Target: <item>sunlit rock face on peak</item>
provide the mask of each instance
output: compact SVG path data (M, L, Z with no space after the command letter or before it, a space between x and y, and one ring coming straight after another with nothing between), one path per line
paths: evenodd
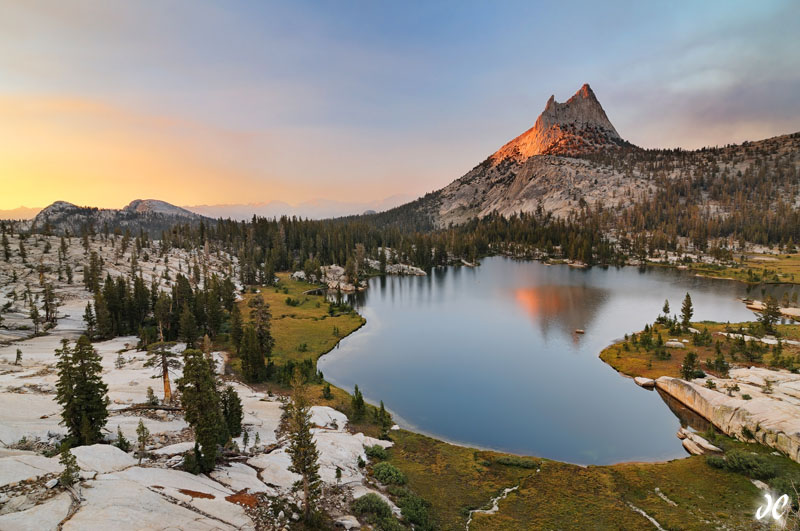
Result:
M566 156L592 153L605 149L626 145L610 121L589 85L585 83L582 88L564 103L558 103L552 95L532 128L509 142L492 155L489 159L496 164L508 158L521 161L535 155L559 155Z

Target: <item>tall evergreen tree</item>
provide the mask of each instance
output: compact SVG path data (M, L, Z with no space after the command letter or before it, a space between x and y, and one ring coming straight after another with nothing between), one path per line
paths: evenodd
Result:
M239 351L239 356L242 363L242 371L245 379L249 382L258 382L263 381L266 377L266 366L259 339L255 328L251 323L244 327L244 332Z
M159 340L162 342L166 341L169 336L169 332L171 320L172 308L172 302L170 296L162 292L157 297L154 307L154 312L159 334Z
M321 479L319 475L319 453L311 432L312 427L310 409L310 403L308 399L303 376L296 370L292 380L293 393L291 401L285 406L285 416L287 423L289 443L288 453L291 458L290 471L300 475L301 479L294 483L293 491L303 491L303 513L305 521L310 521L317 501L321 493Z
M243 335L243 326L241 313L237 304L234 304L231 311L230 331L231 340L238 353L239 351Z
M192 348L198 336L198 330L195 316L188 304L185 303L181 312L179 324L181 338L186 342L188 348Z
M227 429L227 433L229 437L238 437L242 432L243 409L241 401L237 393L233 387L228 384L221 395L221 403L222 413Z
M94 338L97 326L97 322L92 307L91 302L87 302L84 314L83 319L86 324L86 334L90 341Z
M353 410L353 414L354 420L358 420L362 419L365 413L366 409L365 403L361 392L357 385L355 385L354 388L353 398L351 400L351 406Z
M10 261L11 254L9 245L9 241L5 232L6 231L3 231L2 236L2 243L4 258L6 262Z
M758 320L763 325L764 329L767 333L774 333L775 331L774 325L778 322L781 316L780 308L776 299L771 296L767 296L764 307Z
M95 296L95 302L94 306L96 323L97 322L95 334L97 338L106 339L113 337L114 325L106 300L103 294L98 290Z
M194 349L187 349L183 355L184 368L182 377L178 382L186 422L191 426L194 431L198 454L195 458L201 472L210 472L214 468L217 455L217 446L225 435L224 422L221 412L220 403L213 371L202 352Z
M689 293L687 292L681 307L681 322L683 327L686 328L688 327L691 321L693 314L693 307L692 300Z
M162 342L158 342L148 346L148 356L144 366L156 368L159 374L153 377L161 377L163 385L164 395L164 404L172 404L172 396L169 372L172 369L176 369L181 366L177 353L173 352L169 344Z
M82 335L71 350L67 340L62 340L62 349L56 349L58 377L56 388L56 400L62 407L62 423L66 426L70 440L75 445L83 445L94 444L102 439L101 431L107 420L108 414L107 385L102 381L101 374L102 370L101 359L86 336Z
M271 314L269 306L264 300L262 294L257 292L248 302L251 320L256 330L262 355L266 357L270 356L274 341L270 333L271 321Z

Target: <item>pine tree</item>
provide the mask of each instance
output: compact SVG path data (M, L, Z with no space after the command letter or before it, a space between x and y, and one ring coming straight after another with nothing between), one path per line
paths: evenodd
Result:
M91 302L87 302L84 314L83 319L86 324L86 334L90 341L94 339L95 333L97 327L97 323L92 307Z
M380 408L377 413L377 420L380 427L381 427L380 438L384 440L389 440L389 429L392 424L391 417L385 408L383 401L381 399L380 404Z
M64 467L59 477L59 482L62 486L69 487L78 481L80 471L75 457L71 452L68 445L62 445L59 463Z
M249 382L258 382L263 381L266 376L266 367L263 354L261 350L260 344L256 330L250 323L245 328L239 351L239 355L242 361L242 370L245 380Z
M285 412L287 423L289 443L288 453L291 458L291 464L288 470L302 476L293 486L293 491L303 490L303 512L305 521L310 521L317 501L321 493L321 480L319 474L319 454L311 432L311 423L310 404L308 400L303 378L299 371L295 371L292 381L293 392L292 399L285 407Z
M669 301L667 300L665 300L664 305L662 309L662 312L665 317L669 317L670 311Z
M178 354L172 351L169 344L161 342L157 342L148 346L148 356L145 362L145 367L157 368L158 374L156 377L161 377L163 385L164 395L164 404L172 404L172 396L169 373L170 370L180 368L181 364L178 358Z
M780 308L776 299L771 296L767 296L764 308L758 320L763 326L766 333L774 333L775 331L774 325L777 323L781 315Z
M698 359L697 355L694 351L690 351L685 355L683 363L681 367L681 373L682 377L686 380L690 380L694 378L696 373L698 370Z
M214 469L217 453L217 446L225 436L224 421L222 417L213 371L200 350L188 349L183 353L184 363L183 377L178 382L186 422L192 427L200 454L196 456L200 472L209 472Z
M95 296L95 302L94 307L95 311L96 327L95 336L96 338L107 339L113 337L114 327L111 314L108 307L107 302L100 290L98 290Z
M270 330L271 315L269 305L265 303L262 295L258 293L251 298L248 302L248 307L251 307L250 314L251 320L258 336L260 350L262 357L269 357L274 343Z
M231 311L230 326L231 331L230 332L232 342L237 351L239 351L243 335L243 326L241 313L237 304L234 304Z
M353 396L351 402L351 406L353 410L353 414L354 420L360 420L363 418L366 408L362 393L360 391L357 385L355 385L354 390Z
M225 389L221 395L221 403L222 413L229 437L238 437L242 432L243 410L241 400L233 387L229 385Z
M3 231L2 238L2 244L4 256L4 258L6 262L10 261L11 254L9 245L9 241L5 232L6 231Z
M159 341L164 342L169 332L172 309L172 302L170 297L164 293L160 293L157 298L154 307L154 314L157 323L159 334ZM165 337L165 329L167 333Z
M125 437L121 430L120 426L118 424L117 435L117 439L114 445L121 450L126 453L130 451L131 447L130 443Z
M62 422L67 428L70 440L76 445L87 445L96 443L102 439L101 431L106 422L108 415L107 407L108 403L107 388L101 377L102 368L101 359L86 336L82 335L71 350L67 340L62 340L62 348L56 350L58 375L58 381L56 387L56 400L62 407Z
M692 300L689 293L687 292L681 307L681 323L684 328L688 328L690 324L693 313L693 307Z
M14 364L18 366L21 364L22 360L22 353L21 349L17 348L16 351L15 363Z
M137 440L138 450L137 452L139 461L139 465L141 465L142 460L146 453L146 447L147 441L149 437L149 431L140 418L136 431L137 435Z
M194 314L189 307L187 303L184 303L179 322L180 334L181 338L186 342L188 348L192 348L197 338L198 334L196 319Z
M34 330L34 334L38 334L39 330L39 326L41 322L40 314L37 306L35 302L31 304L29 316L33 324Z

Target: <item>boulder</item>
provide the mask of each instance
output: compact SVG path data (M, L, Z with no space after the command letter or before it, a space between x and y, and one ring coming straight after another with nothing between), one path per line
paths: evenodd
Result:
M670 340L665 342L665 346L668 348L673 348L680 349L685 348L685 346L683 342L676 340Z
M115 446L107 444L95 444L95 445L75 447L71 451L76 459L78 465L82 470L93 471L102 474L126 469L136 464L136 460L132 457Z
M276 487L282 491L288 491L292 486L294 482L300 480L301 476L288 471L291 461L290 457L282 447L268 454L262 454L248 460L247 464L260 470L262 480L265 484Z
M634 382L639 386L645 388L651 388L655 387L655 380L650 378L642 377L635 377Z
M359 521L355 517L351 515L348 515L337 518L335 521L335 526L338 528L342 528L348 531L354 529L361 529L361 525Z
M347 423L347 416L339 411L327 406L314 406L310 408L311 418L311 423L314 425L331 429L343 430Z
M195 444L194 441L189 441L187 442L183 442L170 445L154 450L150 453L157 455L172 456L185 453L193 449Z

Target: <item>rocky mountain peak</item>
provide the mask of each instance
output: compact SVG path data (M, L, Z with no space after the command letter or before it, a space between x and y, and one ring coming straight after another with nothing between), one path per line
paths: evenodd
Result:
M199 217L199 215L161 200L149 199L136 199L123 208L123 211L139 214L157 214L177 216L190 217L192 218Z
M549 98L543 111L537 119L533 127L504 146L490 157L495 164L509 158L524 160L533 155L558 155L569 156L594 152L607 148L616 148L625 143L608 118L592 89L588 84L584 84L577 92L564 103L557 102L554 95Z

